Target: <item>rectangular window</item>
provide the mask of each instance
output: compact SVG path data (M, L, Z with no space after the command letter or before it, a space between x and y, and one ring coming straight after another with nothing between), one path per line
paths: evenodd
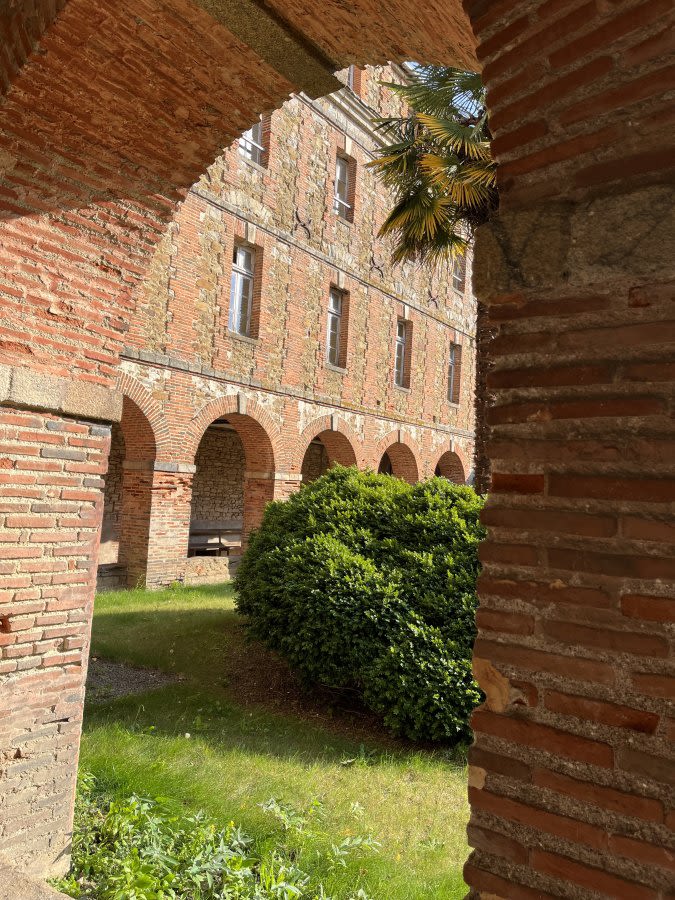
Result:
M395 384L400 387L408 388L410 383L410 353L411 323L403 319L398 319L396 329L395 358L395 365L394 376Z
M245 336L251 337L251 317L254 293L255 252L253 248L241 245L235 245L233 255L233 263L231 281L231 291L228 326L230 331Z
M460 256L456 257L454 261L452 278L453 288L460 293L464 293L466 280L466 258L464 254Z
M331 288L329 295L328 315L327 324L327 358L329 363L337 367L343 365L342 352L343 311L343 292L335 288Z
M259 165L263 164L265 153L265 147L263 141L263 123L262 119L242 134L239 140L238 149L241 156Z
M353 216L353 206L351 202L353 181L353 165L349 159L343 156L338 155L336 158L336 167L334 189L333 212L346 220L351 221Z
M448 400L453 403L458 404L460 400L461 378L461 361L462 349L460 345L454 343L450 345L449 356L448 381Z

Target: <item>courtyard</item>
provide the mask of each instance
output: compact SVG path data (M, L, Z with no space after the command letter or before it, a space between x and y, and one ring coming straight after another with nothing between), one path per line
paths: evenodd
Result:
M92 658L80 764L81 771L92 773L108 796L172 797L187 811L203 810L221 824L233 821L251 837L263 860L280 847L331 896L347 898L361 889L377 900L459 900L466 892L461 870L467 853L466 761L462 752L393 739L366 710L325 693L307 694L281 659L247 636L233 605L233 590L230 584L151 591L106 592L96 598L92 642ZM272 800L303 817L313 808L320 809L304 829L287 832L274 814L264 808ZM138 670L148 668L176 678L156 688L137 694ZM103 661L121 664L114 672L112 694L96 681L97 664ZM372 849L349 848L338 864L330 848L344 844L348 848L360 837L377 842Z

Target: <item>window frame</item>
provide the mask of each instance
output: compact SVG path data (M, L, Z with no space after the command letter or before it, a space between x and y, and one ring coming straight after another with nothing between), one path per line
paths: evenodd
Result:
M335 159L335 168L332 205L333 213L343 221L352 222L354 214L355 161L344 153L338 152ZM339 172L341 163L344 167L345 179L340 179ZM340 194L339 185L344 183L344 192Z
M265 124L261 116L261 119L241 134L238 143L238 151L240 156L245 160L259 166L264 166L267 152L265 144Z
M449 402L455 405L459 405L460 401L461 387L462 356L462 346L454 341L450 343L448 365L448 383L447 398Z
M359 96L361 92L362 80L361 82L362 69L352 63L348 68L347 81L347 87L354 93Z
M326 359L329 364L335 367L341 367L342 355L342 335L344 308L344 292L335 287L331 286L329 292L327 319L326 346Z
M396 324L394 356L394 384L396 388L403 390L410 390L410 368L412 333L412 325L411 321L398 316Z
M453 262L452 279L452 288L459 293L464 294L466 290L466 273L467 266L466 253L462 253L461 255L456 256Z
M257 248L243 242L235 242L233 249L231 277L230 303L228 314L228 331L232 334L246 338L254 338L253 329L253 310L256 286L255 282L256 278ZM243 289L245 284L249 284L248 303L245 318L245 330L241 330ZM239 262L239 253L250 255L250 266L249 270Z

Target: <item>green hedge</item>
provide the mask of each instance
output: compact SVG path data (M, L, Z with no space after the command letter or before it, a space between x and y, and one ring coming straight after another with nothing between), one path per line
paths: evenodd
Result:
M412 738L457 741L469 738L468 719L481 694L471 675L471 650L475 634L476 580L479 568L477 547L484 533L478 519L483 500L470 488L436 478L413 486L390 476L359 472L354 468L336 467L286 501L268 505L260 528L253 534L235 579L238 610L248 617L252 633L284 656L305 680L336 688L357 689L369 707L380 714L391 729Z

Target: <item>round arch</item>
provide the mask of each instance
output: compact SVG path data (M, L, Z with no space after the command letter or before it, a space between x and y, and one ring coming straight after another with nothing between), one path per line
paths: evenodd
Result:
M257 403L241 395L221 397L205 405L187 426L185 440L186 459L193 459L206 429L219 420L226 420L237 432L242 442L247 459L247 465L255 463L255 467L252 471L268 473L273 476L277 459L281 458L280 431L268 412Z
M388 446L382 453L378 466L378 472L392 475L413 484L419 481L419 474L420 470L418 462L414 453L410 446L400 441L396 441Z
M237 515L231 515L232 509L218 514L217 502L212 505L213 515L205 516L203 505L197 509L197 499L193 494L191 522L199 522L200 530L231 528L241 534L241 544L245 546L248 534L260 524L265 508L275 497L276 461L279 457L279 431L269 414L256 403L241 395L219 398L209 403L194 417L187 430L186 450L196 465L200 465L200 448L218 429L235 433L240 449L238 459L235 448L230 447L230 465L236 468L236 478L231 470L227 473L224 461L218 458L218 445L213 446L211 456L213 494L218 498L218 486L224 482L226 475L240 498L240 510ZM193 483L199 484L204 481L196 470ZM224 486L221 495L227 490ZM199 518L193 514L199 512Z
M319 441L324 446L327 463L327 467L334 464L349 466L358 466L362 441L359 435L353 431L346 421L340 417L332 416L324 416L309 423L302 431L291 462L291 471L301 472L303 463L310 448L314 442Z
M307 445L302 460L300 469L303 484L314 480L334 465L357 466L357 458L353 447L348 438L341 432L330 430L322 430Z
M154 470L158 449L156 434L157 423L162 421L150 404L144 404L154 419L154 423L135 399L124 395L120 422L112 424L110 449L107 472L104 477L103 506L101 525L101 536L98 559L98 575L101 588L118 586L122 584L132 587L143 583L146 575L152 504L152 490ZM139 385L133 385L136 399L146 400Z
M458 484L466 484L466 477L464 467L458 454L450 450L442 454L437 463L435 468L434 475L441 477Z
M141 432L145 427L150 429L154 446L153 457L159 460L170 458L170 428L169 423L161 407L140 382L126 373L121 373L117 380L117 388L123 395L123 412L120 424L124 428L124 420L127 416L127 425L126 430L131 434L130 421L132 415L137 418ZM141 438L145 443L149 445L149 438L147 434ZM133 406L138 411L133 413Z

